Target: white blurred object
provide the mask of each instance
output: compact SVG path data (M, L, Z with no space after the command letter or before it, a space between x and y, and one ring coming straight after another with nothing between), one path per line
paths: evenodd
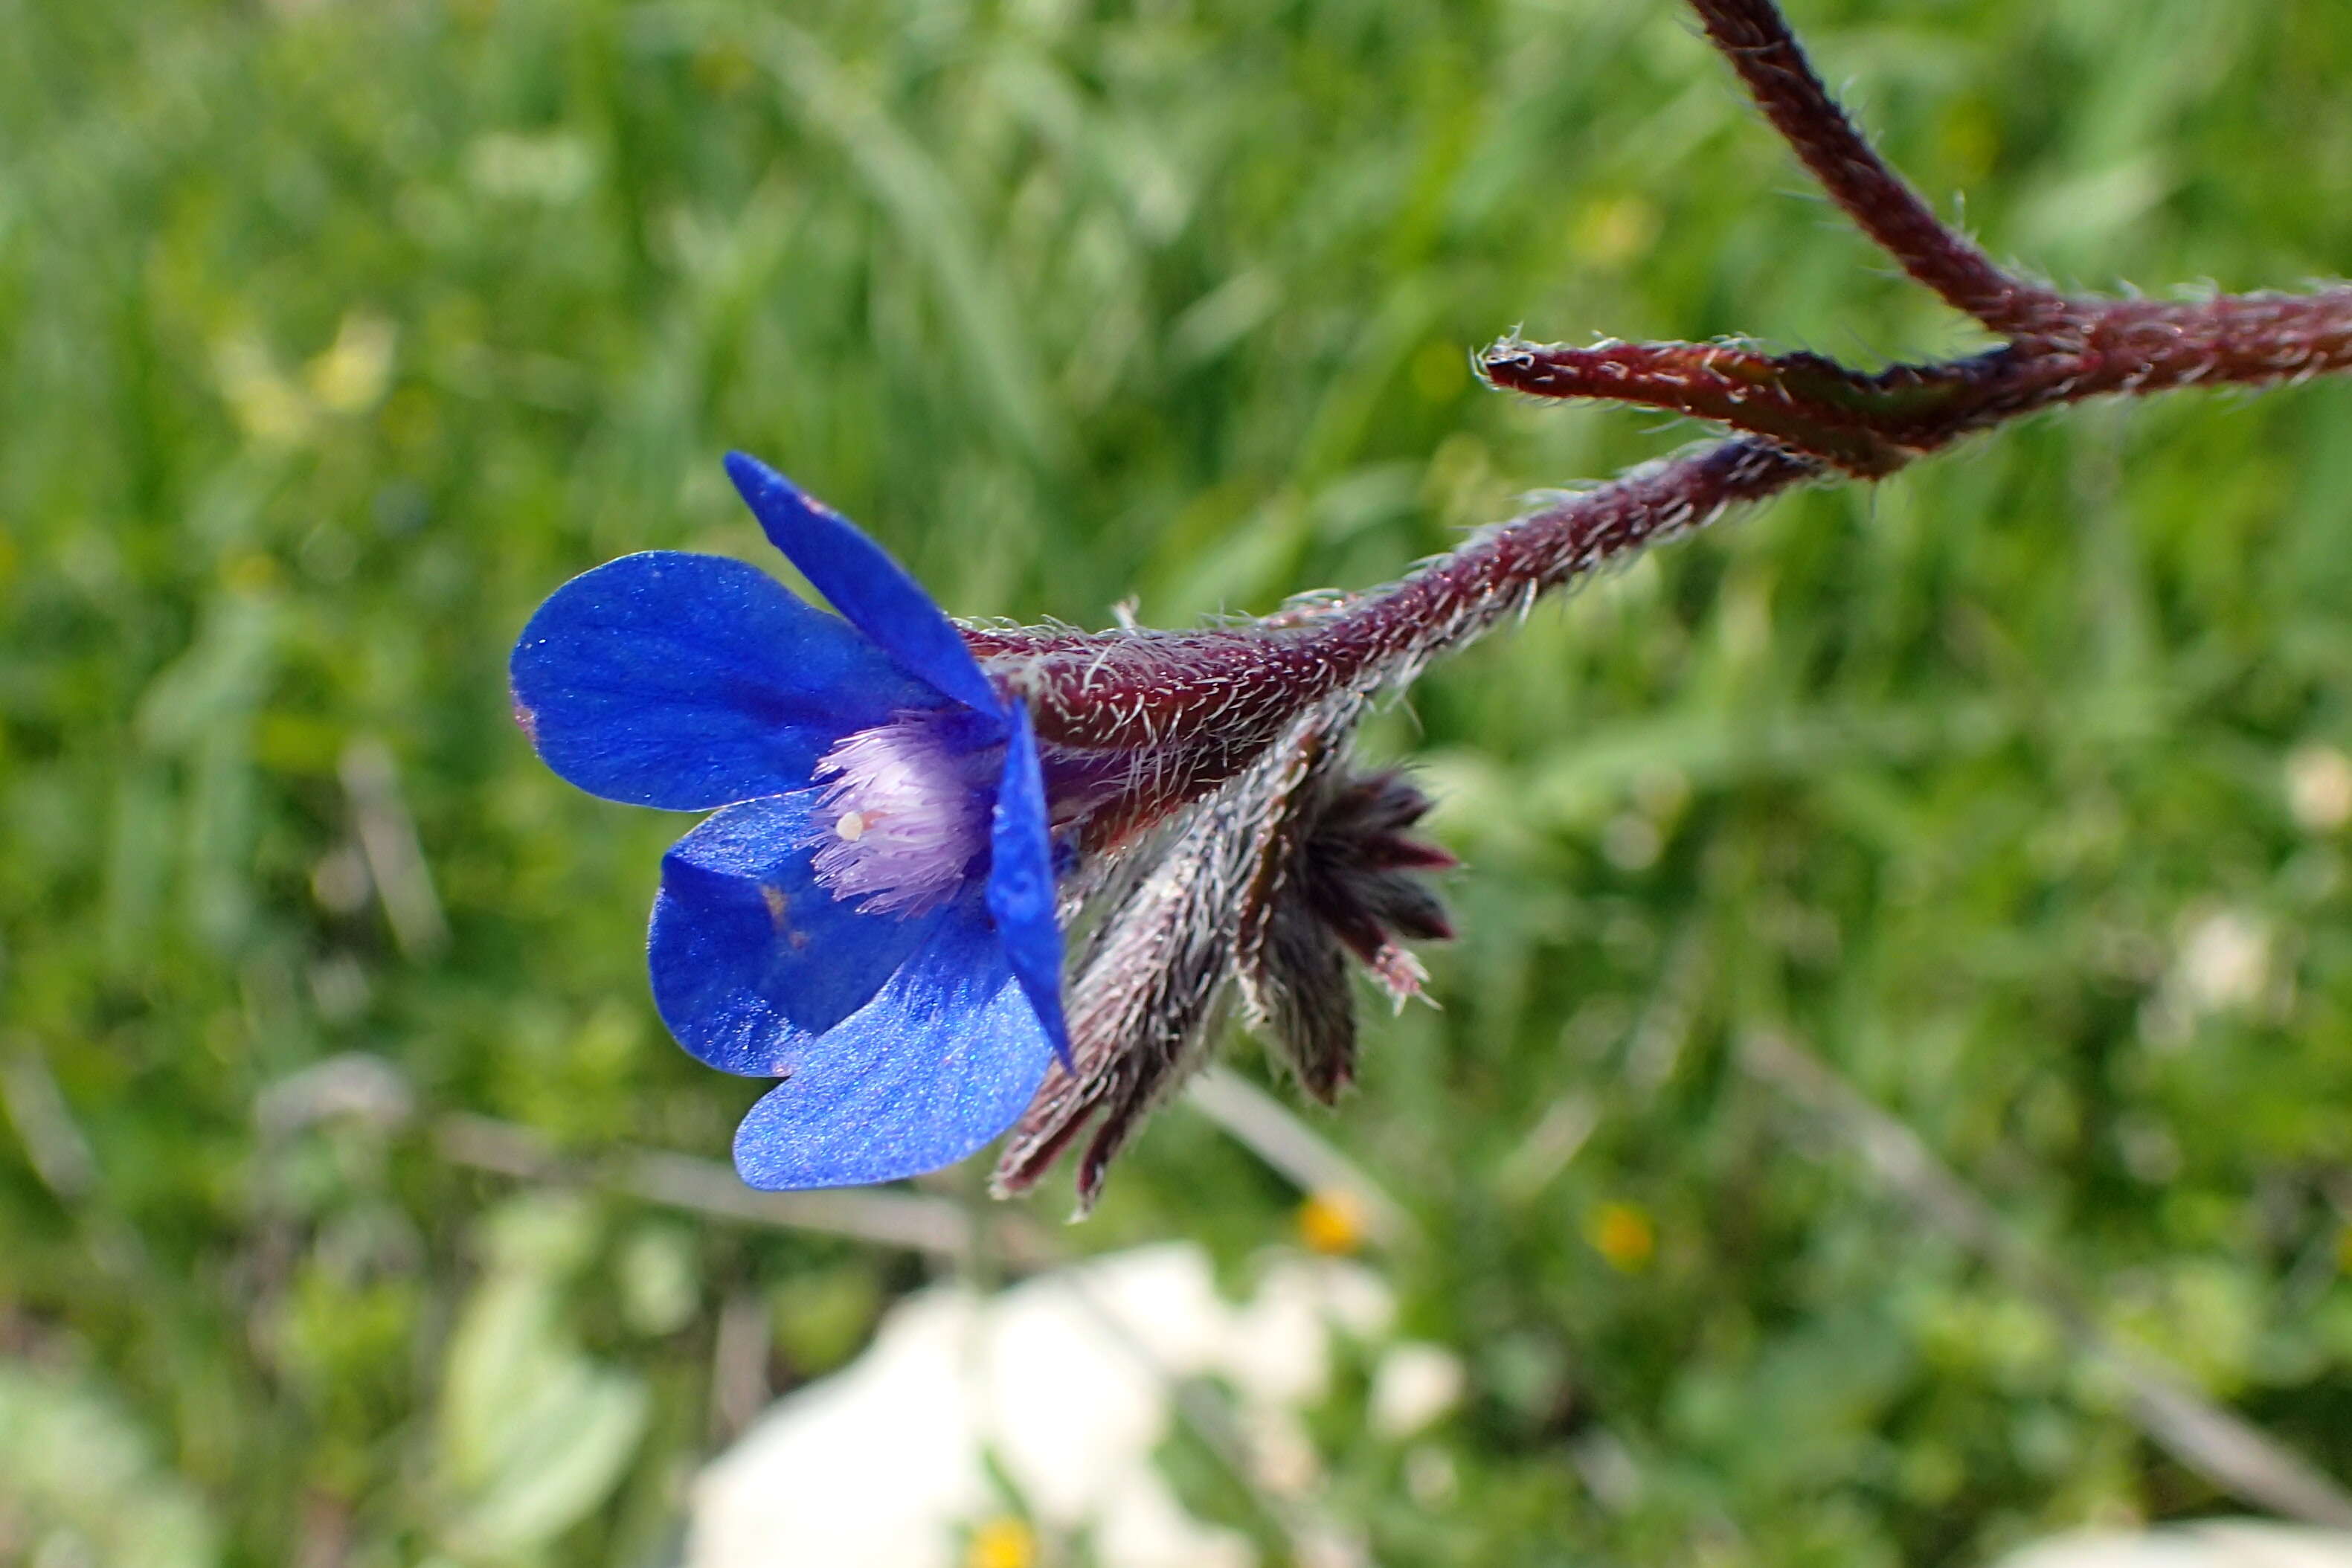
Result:
M849 1366L781 1400L695 1483L688 1568L952 1568L959 1531L1006 1510L986 1467L992 1460L1046 1531L1090 1531L1098 1558L1124 1568L1252 1568L1256 1555L1243 1536L1189 1517L1150 1458L1171 1426L1173 1382L1202 1375L1223 1376L1240 1398L1244 1432L1280 1431L1325 1390L1335 1330L1363 1339L1385 1332L1393 1310L1386 1286L1360 1264L1285 1256L1267 1268L1255 1299L1237 1309L1218 1298L1207 1254L1188 1243L1115 1254L1038 1276L990 1299L944 1286L911 1297L886 1317L870 1349Z
M1466 1386L1466 1373L1460 1357L1444 1347L1422 1342L1400 1342L1384 1352L1375 1370L1370 1395L1370 1421L1375 1432L1385 1438L1399 1439L1412 1436L1458 1405Z
M2274 990L2273 933L2268 923L2252 910L2192 908L2182 915L2175 960L2142 1012L2143 1027L2150 1043L2165 1049L2182 1048L2193 1038L2198 1023L2211 1016L2255 1011Z
M2352 1533L2248 1520L2216 1520L2140 1531L2095 1531L2038 1542L2000 1560L1996 1568L2352 1568Z
M2285 766L2287 797L2292 814L2304 830L2315 835L2331 834L2352 821L2352 759L2331 745L2310 743L2299 747L2288 756Z
M2244 911L2231 910L2210 914L2189 931L2179 956L2179 977L2192 1008L2203 1014L2252 1007L2265 990L2271 969L2271 934L2258 917Z

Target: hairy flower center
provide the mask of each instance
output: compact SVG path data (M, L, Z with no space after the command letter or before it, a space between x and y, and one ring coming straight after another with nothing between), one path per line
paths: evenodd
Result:
M860 911L911 917L936 908L958 891L986 848L993 781L1002 752L999 745L971 746L954 716L907 714L883 725L845 736L816 766L814 777L828 783L812 816L810 837L817 881L839 900L857 900Z

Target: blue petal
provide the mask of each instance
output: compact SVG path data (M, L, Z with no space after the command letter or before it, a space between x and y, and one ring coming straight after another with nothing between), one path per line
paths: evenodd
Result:
M518 711L545 762L559 774L589 793L631 804L695 811L805 786L817 760L845 733L885 722L896 710L940 705L936 694L909 680L852 626L808 605L750 564L720 557L659 551L624 557L576 577L558 589L531 617L511 655L510 677Z
M987 906L1000 934L1012 969L1063 1066L1075 1075L1061 1001L1063 944L1055 910L1055 890L1044 784L1026 706L1016 700L1010 704L1010 729L1004 766L993 811L991 868L987 887Z
M774 1076L790 1069L811 1041L863 1007L946 919L946 910L911 920L861 913L814 881L803 827L817 791L744 802L718 812L676 844L665 858L648 938L648 963L657 1011L685 1049L713 1067L745 1076Z
M1033 1011L1007 971L998 938L972 899L949 907L950 915L869 1004L803 1052L793 1075L755 1104L740 1126L735 1143L736 1167L749 1184L770 1189L845 1185L885 1181L933 1170L962 1159L1008 1127L1029 1103L1052 1054Z
M726 457L727 470L770 540L846 618L880 646L904 669L946 696L988 714L1002 716L1003 704L973 659L960 633L922 588L888 554L846 519L809 497L761 461L739 452Z

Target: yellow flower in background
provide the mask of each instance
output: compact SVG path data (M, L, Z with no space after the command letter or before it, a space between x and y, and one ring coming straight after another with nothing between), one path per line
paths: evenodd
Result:
M380 402L390 384L398 335L393 322L369 312L354 310L343 316L332 344L307 364L303 376L309 392L317 403L331 413L348 416L364 413Z
M1643 1209L1631 1204L1614 1201L1601 1204L1592 1211L1587 1225L1587 1238L1607 1261L1621 1271L1631 1273L1645 1268L1654 1254L1656 1242L1655 1224Z
M299 446L317 434L323 416L353 416L373 410L390 386L398 336L396 326L379 315L357 310L344 313L332 343L307 363L299 378L284 372L268 344L256 335L242 332L225 337L214 345L213 368L219 391L244 435L266 446Z
M1295 1218L1301 1243L1311 1251L1327 1256L1345 1256L1356 1253L1362 1248L1368 1235L1368 1217L1363 1202L1356 1194L1340 1188L1324 1188L1310 1194L1300 1205Z
M1035 1534L1025 1521L1010 1516L989 1520L974 1530L963 1558L964 1568L1034 1568L1039 1560Z

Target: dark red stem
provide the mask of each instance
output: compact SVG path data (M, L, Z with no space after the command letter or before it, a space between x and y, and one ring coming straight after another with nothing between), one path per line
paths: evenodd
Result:
M1822 472L1819 464L1758 441L1730 440L1643 468L1493 530L1388 587L1244 627L1190 632L1074 633L974 628L965 634L977 657L1006 660L1006 677L1031 701L1040 739L1049 746L1108 750L1168 745L1183 738L1250 754L1304 706L1345 689L1369 690L1410 679L1430 658L1468 641L1549 590L1623 553L1704 525L1733 505L1761 499Z
M1910 275L1953 306L2004 337L2063 334L2074 316L2074 302L2055 291L2011 275L1962 236L1939 221L1923 198L1872 149L1815 74L1784 18L1770 0L1691 0L1706 34L1737 70L1760 109L1843 211Z
M1714 420L1827 462L1857 478L1879 478L1966 435L2045 407L2115 394L2146 395L2196 384L2257 384L2352 368L2352 289L2335 289L2300 296L2247 295L2189 302L2128 300L2085 302L2071 344L2018 342L1966 359L1862 374L1810 353L1771 356L1733 344L1607 343L1580 349L1506 340L1482 354L1479 367L1490 384L1538 396L1632 403Z
M1541 397L1630 403L1713 420L1832 464L1857 477L1878 477L1902 466L1908 457L1874 426L1870 381L1823 357L1804 353L1772 356L1732 343L1602 343L1580 349L1507 340L1484 351L1477 366L1489 384Z

